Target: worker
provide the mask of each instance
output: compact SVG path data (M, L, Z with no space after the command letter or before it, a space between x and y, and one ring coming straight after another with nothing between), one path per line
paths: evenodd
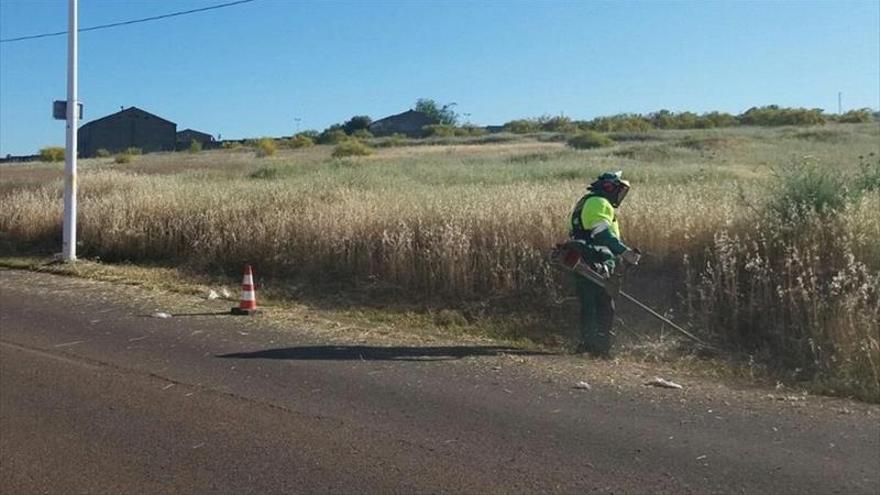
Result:
M577 202L572 214L570 235L573 240L583 241L582 259L607 279L614 272L618 258L629 264L638 265L640 255L638 251L630 248L621 241L616 211L630 189L630 183L621 178L622 171L604 173L588 186L588 193ZM576 287L580 304L580 341L575 352L581 353L585 352L598 357L609 358L611 354L613 324L615 308L613 300L603 288L579 275L576 279Z

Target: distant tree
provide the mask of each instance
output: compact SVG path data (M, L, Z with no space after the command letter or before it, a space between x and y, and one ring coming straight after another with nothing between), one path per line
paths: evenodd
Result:
M360 130L365 130L369 127L373 120L369 116L363 115L358 115L354 116L343 124L342 128L346 134L351 135Z
M648 115L648 119L649 118L653 126L660 129L665 129L674 128L675 121L673 112L665 109L661 110Z
M826 120L822 109L788 108L781 108L775 104L762 107L752 107L737 117L741 124L745 125L766 126L799 125L815 125L824 124Z
M277 149L277 144L274 139L266 137L256 140L256 157L261 158L274 155Z
M447 104L440 106L432 99L421 98L416 101L415 110L424 113L433 118L440 124L443 125L453 126L457 124L458 118L457 113L451 108L457 104L453 103Z
M561 115L559 116L544 116L539 119L541 130L548 132L569 133L573 133L577 131L577 128L570 118Z
M851 110L841 115L835 117L835 121L843 123L862 123L871 122L874 117L872 116L871 109L866 108L855 110Z
M540 131L540 124L534 119L517 119L505 123L503 127L505 131L517 134L523 134L536 132Z
M315 141L319 144L337 144L342 141L346 140L348 136L343 129L342 124L333 124L322 132Z
M314 146L314 140L306 135L301 133L292 137L287 143L289 147L294 149L303 148Z
M702 115L701 119L707 123L703 127L727 127L736 126L738 123L736 117L730 114L714 111Z
M57 162L65 160L65 148L58 146L48 146L40 149L39 155L41 161L48 162Z

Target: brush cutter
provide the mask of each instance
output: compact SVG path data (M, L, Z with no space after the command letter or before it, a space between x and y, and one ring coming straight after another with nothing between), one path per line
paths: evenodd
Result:
M673 328L690 339L705 347L711 347L694 335L625 292L621 288L622 277L602 273L583 259L582 254L585 245L584 241L573 240L562 244L557 244L550 254L550 262L555 267L578 275L603 288L611 298L623 297L659 320Z

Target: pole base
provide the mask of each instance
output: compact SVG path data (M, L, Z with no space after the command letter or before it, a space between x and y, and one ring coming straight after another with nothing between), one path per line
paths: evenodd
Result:
M232 315L243 315L250 316L258 314L261 311L257 309L243 309L239 307L234 307L230 309Z

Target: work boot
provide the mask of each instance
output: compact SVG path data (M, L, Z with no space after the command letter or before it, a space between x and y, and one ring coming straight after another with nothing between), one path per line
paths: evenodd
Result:
M580 355L585 354L591 354L594 352L591 346L584 342L579 342L575 347L572 352L572 354Z

